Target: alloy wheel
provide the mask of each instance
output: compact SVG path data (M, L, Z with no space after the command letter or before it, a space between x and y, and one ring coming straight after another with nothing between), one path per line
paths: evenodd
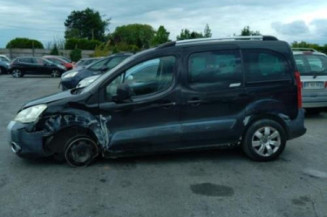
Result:
M267 157L271 156L278 151L281 145L281 136L278 130L270 126L260 128L253 134L252 139L252 147L255 152L259 155L263 157Z

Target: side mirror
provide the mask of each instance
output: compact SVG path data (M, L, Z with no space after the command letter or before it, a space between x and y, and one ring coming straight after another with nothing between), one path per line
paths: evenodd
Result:
M129 85L125 83L121 84L120 84L117 89L116 96L113 97L113 101L119 103L127 101L131 101L132 91Z

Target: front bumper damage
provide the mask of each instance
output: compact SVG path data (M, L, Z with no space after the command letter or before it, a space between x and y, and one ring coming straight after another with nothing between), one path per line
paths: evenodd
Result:
M15 121L11 121L8 126L9 141L12 151L21 157L31 158L36 157L48 157L55 153L52 151L58 149L55 147L50 147L53 136L58 132L72 127L78 127L89 130L96 138L102 150L109 148L110 136L111 135L107 128L107 123L110 119L110 117L98 116L96 117L87 112L80 110L72 110L67 112L59 114L54 114L43 118L36 123L31 123L25 124Z

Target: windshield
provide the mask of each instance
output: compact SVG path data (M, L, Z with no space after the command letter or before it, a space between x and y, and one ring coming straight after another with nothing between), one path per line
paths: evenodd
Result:
M327 57L323 55L319 55L303 54L299 54L294 56L296 63L298 69L301 75L327 75Z
M89 70L94 71L99 71L104 65L108 60L109 59L105 59L98 61L92 64L88 67Z
M124 60L115 67L105 73L104 73L97 79L89 85L83 89L83 92L86 92L90 90L94 87L98 85L98 84L102 82L102 80L107 78L108 76L121 67L130 61L133 60L135 55L131 55L133 56L130 56Z

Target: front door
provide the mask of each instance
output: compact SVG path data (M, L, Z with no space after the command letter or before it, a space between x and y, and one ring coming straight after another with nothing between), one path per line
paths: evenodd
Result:
M243 123L246 104L249 98L244 92L242 66L240 54L240 50L236 48L221 47L212 47L198 51L186 50L185 66L184 77L184 85L182 91L183 105L181 115L181 120L183 133L182 140L185 146L191 147L198 146L203 147L236 142L241 134Z
M107 120L106 124L109 137L109 141L107 151L116 152L152 152L173 149L174 145L180 143L180 139L181 127L179 121L180 104L178 95L176 78L177 58L173 55L150 59L138 63L123 72L112 80L103 88L104 98L100 104L100 114ZM117 89L122 83L126 84L131 88L133 95L130 99L123 102L114 102Z

